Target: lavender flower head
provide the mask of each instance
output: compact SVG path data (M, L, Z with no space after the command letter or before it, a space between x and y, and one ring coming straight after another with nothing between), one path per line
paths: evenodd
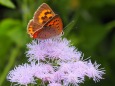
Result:
M46 58L53 60L55 59L59 59L64 61L68 61L70 60L71 62L72 58L74 60L79 60L81 56L81 53L76 50L75 47L70 45L70 41L68 41L68 40L64 38L65 39L59 38L57 38L55 39L38 40L33 40L32 43L31 43L26 46L30 49L27 51L27 57L29 57L29 61L36 60L44 60L42 61L46 60Z
M29 44L27 44L28 52L27 50L26 55L30 64L25 63L25 64L15 67L14 70L11 70L8 75L7 78L10 82L15 83L20 85L24 85L26 86L30 84L40 84L43 86L68 86L72 85L74 86L78 86L85 81L85 78L86 76L93 79L96 83L97 82L101 79L103 79L102 76L104 74L104 69L100 68L100 64L90 62L92 61L90 60L83 60L83 57L81 52L77 51L77 50L74 46L70 45L70 41L64 38L56 38L54 39L38 40L34 40ZM37 83L38 80L42 81L39 83Z

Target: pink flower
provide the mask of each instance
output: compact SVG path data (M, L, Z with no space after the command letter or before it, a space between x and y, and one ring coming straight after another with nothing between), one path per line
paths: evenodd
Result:
M31 66L27 64L22 64L24 65L19 65L19 66L14 68L14 70L10 71L7 77L7 79L11 82L16 82L18 84L22 85L26 85L32 83L36 84L35 83L35 81L33 75L33 71L31 71Z
M97 63L92 64L91 61L81 61L83 60L75 62L69 63L71 62L67 63L61 63L59 68L58 72L60 72L61 76L61 80L63 80L64 85L67 86L70 84L74 84L76 86L80 83L83 83L85 79L85 75L86 76L90 78L93 78L94 81L99 81L97 80L103 79L102 76L104 73L105 75L104 70L100 69L99 68L100 64L99 66Z
M54 73L54 70L52 66L48 64L40 64L38 65L37 63L36 65L32 67L34 72L34 77L38 78L44 81L50 81L53 73Z
M27 46L29 50L25 53L27 53L27 57L29 57L29 61L36 60L44 60L42 61L46 60L46 58L53 60L55 59L59 59L64 61L73 60L71 59L75 60L79 60L81 56L81 52L77 51L74 46L72 46L70 45L70 41L66 40L68 39L57 38L55 39L39 40L33 40L32 43L28 44Z
M95 62L94 64L89 60L87 61L82 59L84 58L81 56L81 52L77 51L74 46L70 45L70 41L66 40L68 39L56 38L56 39L38 40L33 40L32 43L31 43L26 46L30 49L25 53L27 53L27 57L29 57L29 62L32 62L29 64L19 65L19 66L14 68L14 70L11 70L8 75L7 78L10 82L14 82L21 85L26 85L26 86L31 83L34 84L36 84L36 80L38 79L42 80L42 86L46 86L45 85L47 82L48 86L69 86L73 85L75 86L79 86L79 84L84 82L86 76L93 79L96 82L100 80L100 79L104 79L102 77L102 75L106 73L104 73L104 69L99 69L100 65Z
M87 62L88 68L86 74L87 72L87 76L90 78L94 78L92 79L96 82L100 81L100 79L104 79L102 77L102 75L106 73L104 72L105 70L103 68L99 69L100 65L101 64L97 64L96 61L93 65L90 60L88 61Z

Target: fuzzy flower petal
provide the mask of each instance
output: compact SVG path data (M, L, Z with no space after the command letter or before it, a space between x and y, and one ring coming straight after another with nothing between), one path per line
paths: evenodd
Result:
M13 82L20 85L26 85L26 86L31 83L34 84L36 84L37 80L41 80L42 82L38 84L40 84L43 86L44 86L47 84L49 86L79 86L79 84L84 82L86 76L93 79L95 82L100 81L98 80L103 79L102 76L104 74L104 69L100 69L100 64L97 64L95 61L94 65L89 59L87 60L83 60L83 56L81 56L81 52L77 51L74 46L72 46L68 40L64 38L52 38L54 39L38 40L34 40L29 44L27 44L28 49L29 49L26 53L29 58L29 60L30 64L24 64L14 68L14 70L10 71L7 77L7 79L11 82Z
M75 48L75 47L70 45L70 41L68 41L68 40L64 38L65 39L60 38L56 38L54 39L38 40L33 40L32 43L28 44L27 46L29 50L25 53L27 53L27 57L29 57L29 61L34 60L39 60L37 61L41 60L45 60L46 58L51 59L58 59L67 61L70 60L79 60L81 56L81 52L78 52Z
M48 64L34 64L33 63L32 68L34 75L34 77L38 78L44 81L50 81L53 73L54 73L54 70L52 66Z
M103 68L99 69L100 65L101 64L97 64L96 61L93 65L90 60L89 60L87 64L88 66L87 72L87 76L90 78L94 78L92 79L96 82L100 81L100 79L104 79L102 77L102 75L106 73L104 72L105 70Z
M69 86L67 85L73 84L74 86L78 86L78 83L83 83L84 81L85 72L86 68L85 70L86 67L87 66L83 64L85 63L80 62L82 63L79 62L75 63L77 62L73 63L65 63L61 64L59 71L61 74L62 79L64 84L64 86ZM83 69L82 67L82 65L84 67ZM81 67L79 67L80 65Z
M36 84L35 83L33 76L33 71L31 71L31 66L27 64L22 64L24 65L19 65L19 66L14 68L14 70L10 71L7 77L7 79L11 82L16 82L18 84L22 85L26 85L32 83Z
M83 83L86 75L87 77L92 78L93 78L94 81L100 81L98 80L102 79L102 75L106 73L104 73L104 70L100 69L98 69L99 66L101 66L96 63L92 64L91 61L76 61L78 62L74 62L70 63L71 62L67 63L62 63L61 62L60 67L58 71L59 73L60 71L61 76L61 80L63 80L64 86L69 86L67 85L73 84L74 86L78 86L79 83Z

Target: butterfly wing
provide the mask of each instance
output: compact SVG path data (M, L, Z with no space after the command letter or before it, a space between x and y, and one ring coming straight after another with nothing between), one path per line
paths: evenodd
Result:
M34 37L36 37L40 39L45 39L54 37L60 35L63 31L63 24L61 18L60 19L59 15L56 15L44 25L43 28L37 31L36 32L34 35Z
M41 28L41 25L39 25L34 22L33 23L33 19L29 21L27 28L27 32L30 36L31 37L33 38L34 33L39 29Z
M43 3L37 10L34 15L33 20L34 22L38 24L43 26L43 25L53 17L55 16L55 14L51 8L45 3Z
M61 18L52 11L52 10L47 4L43 3L37 10L34 15L33 19L29 21L31 22L28 23L27 31L29 35L33 38L45 39L53 37L58 35L62 33L60 32L63 32L63 26Z

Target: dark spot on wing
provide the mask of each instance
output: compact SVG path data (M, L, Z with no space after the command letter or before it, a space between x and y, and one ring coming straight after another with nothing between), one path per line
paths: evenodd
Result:
M53 16L49 17L49 19L53 18L51 17Z

